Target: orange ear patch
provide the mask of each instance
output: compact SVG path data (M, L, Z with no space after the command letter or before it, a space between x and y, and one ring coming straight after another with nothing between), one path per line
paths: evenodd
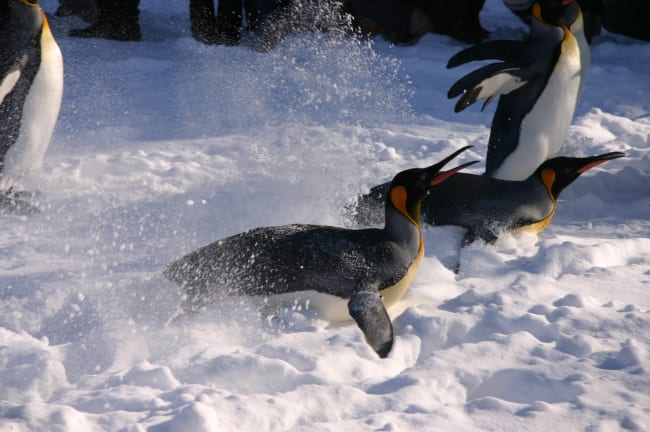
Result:
M551 169L544 169L541 173L541 178L544 185L552 200L555 201L555 200L551 192L553 184L554 184L556 176L555 171Z
M532 13L534 17L540 21L544 21L541 14L541 7L539 3L537 2L535 2L532 9Z
M414 224L418 225L412 218L409 214L406 207L407 197L407 191L405 187L401 185L391 188L390 193L390 197L392 205L405 217Z

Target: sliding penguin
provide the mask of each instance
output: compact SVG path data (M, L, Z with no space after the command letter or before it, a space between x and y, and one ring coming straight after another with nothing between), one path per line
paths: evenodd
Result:
M220 240L189 254L170 264L164 271L166 277L182 286L186 296L185 309L192 310L229 295L279 296L287 300L291 299L305 301L327 319L354 319L363 332L368 343L382 358L387 356L393 346L393 330L386 308L397 302L405 292L417 271L424 254L424 246L420 225L420 203L432 187L442 182L464 167L474 162L466 163L448 171L440 171L443 166L468 147L455 152L440 162L427 168L406 170L397 174L390 184L385 206L385 225L383 229L378 228L354 230L320 225L293 225L258 228Z
M51 33L45 14L38 4L25 0L9 0L5 5L7 16L1 24L0 31L0 110L0 193L5 194L3 202L16 203L20 202L19 198L12 198L11 189L15 180L40 166L49 143L58 115L61 103L63 86L63 64L61 52Z
M573 157L556 157L542 163L530 177L522 181L510 181L495 179L485 176L466 173L459 173L431 191L422 203L421 212L423 223L434 225L457 225L467 229L463 244L468 244L479 238L487 242L494 242L502 231L514 233L522 231L540 232L550 223L556 211L558 198L561 192L584 172L607 161L625 156L620 152L612 152L596 156L579 158ZM378 223L381 218L381 203L389 189L387 183L372 188L370 192L359 199L354 218L357 223L366 225Z
M581 85L585 54L581 54L577 39L561 19L569 6L578 7L569 0L546 0L534 4L532 9L533 15L529 37L523 41L493 41L473 47L459 53L450 59L447 67L454 67L469 61L495 58L503 61L481 67L458 80L449 90L448 97L453 98L462 95L455 106L456 113L479 100L486 99L484 106L496 97L500 96L491 126L486 163L486 176L507 180L523 180L530 176L542 162L558 154L563 145L574 114Z

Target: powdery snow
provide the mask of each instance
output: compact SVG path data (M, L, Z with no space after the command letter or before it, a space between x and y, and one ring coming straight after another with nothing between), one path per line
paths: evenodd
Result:
M37 191L41 214L28 217L3 214L0 243L0 431L112 431L135 432L209 431L578 431L648 430L650 424L650 45L605 33L592 45L592 64L563 153L581 156L624 150L628 157L605 163L582 176L564 192L554 222L540 235L503 236L494 246L476 243L459 251L462 232L453 226L426 229L426 257L406 298L391 310L397 341L388 359L379 360L355 325L324 322L308 310L283 310L275 319L265 316L261 299L237 298L167 324L180 302L177 288L160 275L166 263L212 241L255 226L295 223L347 224L345 208L355 197L404 168L429 164L466 144L476 146L458 160L484 159L493 107L455 114L445 92L458 77L477 65L446 70L446 60L465 45L444 36L428 35L413 47L392 47L382 40L358 41L335 33L292 35L273 51L262 55L243 47L205 47L190 38L186 2L147 0L141 3L144 41L137 43L71 39L64 32L85 24L76 18L50 20L64 55L66 85L61 115L42 168L23 180L23 189ZM521 37L525 28L496 0L488 1L481 19L499 37ZM43 7L51 14L58 2L50 0ZM482 163L469 171L482 172Z

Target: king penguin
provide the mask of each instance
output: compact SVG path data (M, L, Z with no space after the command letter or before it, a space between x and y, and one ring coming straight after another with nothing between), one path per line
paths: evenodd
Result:
M383 229L375 228L355 230L328 226L298 224L272 227L261 227L220 240L195 251L173 262L165 269L164 276L182 286L185 296L184 309L191 311L229 295L278 296L284 300L305 302L325 319L336 320L353 318L363 332L368 343L380 357L385 358L393 347L393 328L386 309L398 301L406 291L417 271L424 254L424 245L420 225L420 203L432 188L473 162L466 163L447 171L441 171L442 167L468 147L455 152L440 162L427 168L406 170L397 174L390 184L385 206L385 225Z
M493 178L517 181L527 179L541 163L559 153L563 145L576 108L578 98L589 62L589 49L581 29L582 18L578 6L570 0L546 0L533 3L530 36L525 40L492 41L472 47L458 53L449 60L448 68L476 60L496 59L502 62L485 65L460 79L449 89L448 98L454 98L462 94L455 107L456 113L479 100L486 99L483 108L496 97L500 96L491 127L486 160L486 175ZM581 49L578 39L562 21L569 8L576 13L573 23L581 35L584 45Z
M567 5L561 19L564 24L568 27L577 40L580 51L581 63L581 74L580 94L581 94L585 79L589 68L591 57L588 38L585 29L585 18L582 9L577 1L573 1ZM522 1L504 0L504 4L514 13L526 22L530 23L532 17L534 0ZM505 50L500 56L492 58L505 60L508 54ZM471 61L471 58L466 61ZM542 2L548 0L541 0Z
M555 214L560 193L583 173L590 169L607 161L625 156L620 152L613 152L590 157L556 157L543 162L530 177L522 181L513 181L494 179L486 176L467 173L459 173L432 190L422 203L421 216L423 223L437 226L446 225L454 225L466 228L463 244L468 244L479 238L489 243L493 243L501 232L517 233L521 231L540 232L549 224ZM387 183L372 188L369 193L359 198L354 218L357 223L365 225L379 223L381 216L381 203L390 189Z
M7 198L16 180L41 165L56 123L61 104L63 88L63 62L61 52L50 30L45 14L37 3L26 0L4 0L6 17L0 24L0 128L0 191L7 202L17 202Z

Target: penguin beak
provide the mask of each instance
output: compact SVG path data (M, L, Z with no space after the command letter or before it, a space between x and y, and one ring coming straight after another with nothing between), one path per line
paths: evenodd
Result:
M456 173L464 168L473 164L477 163L479 161L470 161L452 169L445 171L441 171L437 173L434 177L431 182L431 186L433 186L443 182Z
M596 166L597 166L607 161L623 157L626 155L622 152L611 152L604 154L600 155L589 158L587 158L587 162L579 168L578 167L577 173L581 174Z
M467 166L477 162L478 161L474 161L467 163L448 171L441 171L444 166L450 161L463 152L472 147L473 146L465 146L448 156L438 163L433 165L426 169L428 172L432 173L431 182L430 184L433 185L440 183L450 177L458 171Z

